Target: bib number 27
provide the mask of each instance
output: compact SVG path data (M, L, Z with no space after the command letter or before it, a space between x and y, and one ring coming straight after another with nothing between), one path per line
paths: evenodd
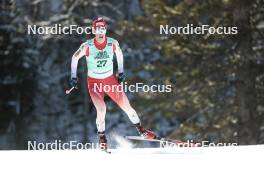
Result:
M97 63L97 67L104 67L106 64L107 60L98 60Z

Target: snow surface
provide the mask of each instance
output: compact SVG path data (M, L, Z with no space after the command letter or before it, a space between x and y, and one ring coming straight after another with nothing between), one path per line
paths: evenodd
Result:
M112 154L108 154L97 149L83 150L40 151L0 151L0 171L1 175L23 175L46 176L58 176L69 175L73 176L92 175L121 175L146 176L151 175L174 176L178 175L182 176L195 175L209 176L214 175L239 176L243 175L254 176L258 175L263 176L264 145L253 145L249 146L238 146L216 147L176 148L143 148L133 149L127 147L116 149L112 149Z

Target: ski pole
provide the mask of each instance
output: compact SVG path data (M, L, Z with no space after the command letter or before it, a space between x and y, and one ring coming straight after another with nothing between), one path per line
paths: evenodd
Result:
M71 88L65 91L65 92L67 95L71 93L70 92L75 88L73 87L71 87Z

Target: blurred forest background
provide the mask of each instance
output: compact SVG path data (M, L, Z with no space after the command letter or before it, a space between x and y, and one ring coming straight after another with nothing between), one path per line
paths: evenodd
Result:
M70 77L70 68L71 56L81 43L94 36L80 35L27 35L27 25L51 26L55 24L89 26L92 20L98 17L104 17L108 22L109 27L108 35L118 40L124 53L125 65L125 71L128 83L142 82L146 84L173 84L173 93L128 93L131 103L137 111L146 127L151 128L160 136L184 140L191 139L196 141L207 140L213 142L237 142L241 144L264 144L264 0L110 0L0 0L0 6L0 149L26 149L28 140L35 140L39 142L53 142L54 140L87 142L96 140L95 118L96 114L86 87L86 64L83 58L78 64L78 73L80 80L80 89L67 97L64 92L68 87L67 83ZM237 26L239 33L235 35L159 35L159 25L184 26L189 23L196 25L207 24L213 26ZM108 134L131 135L137 133L126 116L113 102L106 98L108 107L106 126Z

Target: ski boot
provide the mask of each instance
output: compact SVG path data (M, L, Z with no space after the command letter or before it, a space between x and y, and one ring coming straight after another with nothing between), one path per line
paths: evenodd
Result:
M146 129L139 123L135 124L134 124L140 136L141 136L147 139L155 139L157 137L155 133L151 131Z
M99 138L99 145L100 149L106 151L107 149L107 140L104 132L98 132Z

